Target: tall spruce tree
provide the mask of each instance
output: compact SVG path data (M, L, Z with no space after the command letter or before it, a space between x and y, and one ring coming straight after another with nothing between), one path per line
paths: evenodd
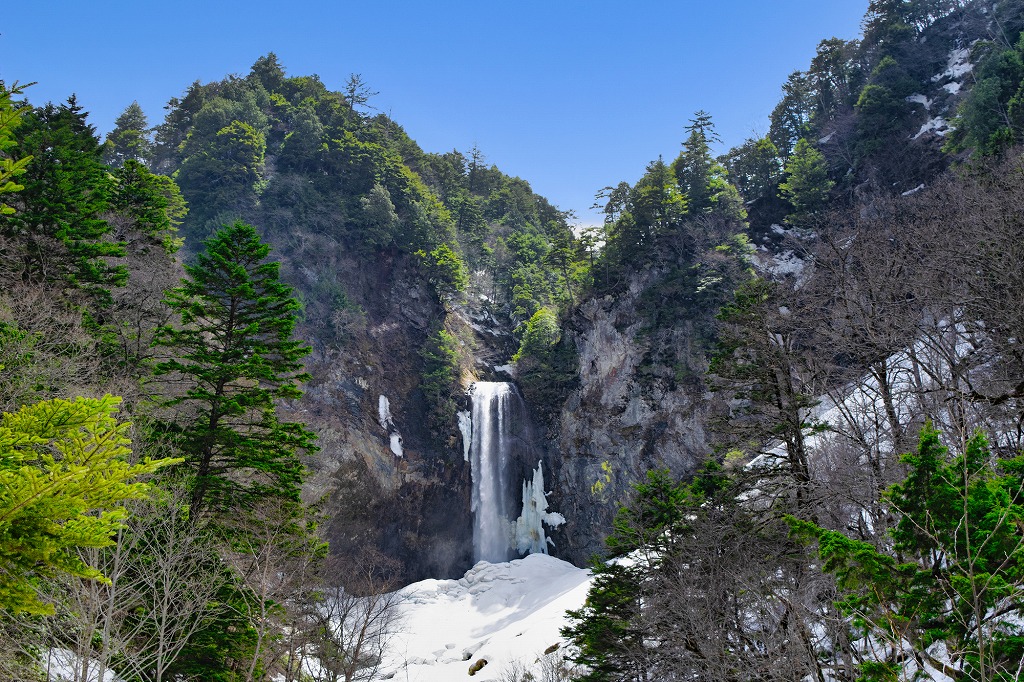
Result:
M106 164L116 168L124 166L127 161L131 160L148 165L153 157L153 144L150 139L150 133L151 129L144 113L137 101L133 101L121 114L115 121L115 128L107 136L103 146L103 159Z
M183 285L168 292L166 302L181 318L181 327L162 326L155 341L172 356L156 365L156 375L183 385L184 391L163 403L166 410L155 426L176 444L191 471L192 516L226 514L269 496L298 502L303 470L298 454L315 450L313 433L301 423L280 421L275 410L275 401L299 398L299 384L310 377L303 370L302 359L311 349L292 335L300 305L289 286L279 280L279 262L266 261L269 251L252 226L238 221L207 239L194 265L187 266Z
M85 302L106 306L111 299L110 288L124 284L128 274L123 266L111 263L108 258L124 256L124 247L110 239L111 226L102 217L108 206L111 180L100 158L100 146L82 108L73 97L60 106L48 104L25 115L14 134L20 153L34 157L18 180L24 187L10 202L16 213L0 216L0 235L8 242L0 258L9 275L31 284L56 286L85 296Z
M697 111L686 128L688 134L681 153L672 165L673 170L681 192L686 197L688 212L693 215L710 211L718 189L716 180L724 183L725 170L713 159L710 146L712 142L722 142L714 130L714 126L710 114L704 111Z

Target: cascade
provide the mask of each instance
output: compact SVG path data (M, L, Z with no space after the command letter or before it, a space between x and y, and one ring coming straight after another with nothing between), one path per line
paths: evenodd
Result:
M566 521L561 515L548 509L540 454L533 445L533 439L526 406L514 385L506 382L475 382L470 389L472 412L459 414L459 425L472 474L472 497L474 560L494 563L507 561L516 556L532 553L547 553L549 545L554 544L546 537L544 526L555 528ZM522 513L518 515L517 500L511 482L522 480Z
M475 382L470 389L472 404L470 446L469 450L473 486L472 497L474 557L476 561L502 562L511 559L511 514L513 507L510 478L519 432L523 426L522 421L523 408L521 398L512 384L504 382Z

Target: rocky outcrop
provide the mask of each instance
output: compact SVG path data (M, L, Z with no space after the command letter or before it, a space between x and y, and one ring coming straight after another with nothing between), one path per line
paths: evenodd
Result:
M551 507L564 515L568 522L552 535L559 557L581 564L604 549L603 543L616 509L628 496L631 485L652 468L667 468L679 475L691 474L707 451L706 421L713 407L712 397L706 390L701 377L706 366L704 352L694 341L693 324L685 322L672 329L649 330L638 305L644 291L657 283L657 272L637 277L623 295L589 300L580 306L572 326L579 359L580 382L561 409L553 437L551 461L556 475Z
M459 576L472 562L471 516L469 506L469 472L458 443L449 443L427 430L427 406L420 387L422 371L421 350L432 326L446 315L442 306L404 258L382 259L370 267L356 259L340 257L331 276L336 277L348 303L328 320L310 320L302 331L315 347L307 367L314 378L308 383L296 414L318 433L320 451L308 459L307 499L322 501L328 539L333 553L350 554L371 546L400 561L404 569L403 580ZM293 278L308 276L293 270Z

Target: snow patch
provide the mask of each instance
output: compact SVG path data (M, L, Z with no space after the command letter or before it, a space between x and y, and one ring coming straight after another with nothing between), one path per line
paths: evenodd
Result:
M933 132L939 136L944 136L949 132L950 126L948 122L940 116L936 116L923 124L920 129L911 139L916 139L929 132Z
M834 137L835 133L836 132L832 132L827 135L828 136L823 137L818 140L818 144L826 144Z
M590 572L544 554L532 554L524 558L504 563L479 562L459 580L424 580L401 589L399 630L385 655L378 679L396 679L414 682L448 682L480 679L480 675L468 677L469 659L486 658L488 662L483 679L495 680L511 662L529 663L535 678L541 679L535 663L550 646L563 641L559 630L568 623L564 613L570 609L578 609L584 602L590 582Z
M903 192L900 196L909 196L914 194L920 191L925 188L925 184L921 183L916 187L910 190Z
M776 277L794 276L800 284L804 278L805 261L798 256L793 250L786 250L785 252L770 256L760 263L762 270Z
M945 91L951 94L957 94L960 92L962 85L958 82L953 82L943 85L942 87Z
M961 48L950 51L948 58L946 70L932 77L931 81L936 82L946 78L953 80L957 80L974 69L969 60L970 54L970 48Z
M389 399L383 394L379 396L378 405L378 411L379 423L384 431L389 431L394 427L394 423L390 408Z
M403 457L402 436L397 432L392 432L390 435L390 450L398 457Z
M83 678L83 659L70 649L54 648L46 651L39 662L46 672L48 679L54 682L60 682L66 680L82 680L82 682L121 682L121 678L117 677L113 671L105 670L101 681L99 673L99 661L90 658L86 665Z
M930 110L933 102L934 101L921 94L916 94L906 97L906 101L913 103L921 104L926 110Z
M402 438L396 426L391 412L389 399L385 395L381 394L378 400L378 417L379 423L385 433L389 433L389 445L392 453L399 457L403 457L404 451L403 452Z

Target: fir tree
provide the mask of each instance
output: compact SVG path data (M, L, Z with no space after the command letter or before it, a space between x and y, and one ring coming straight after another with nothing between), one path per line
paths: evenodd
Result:
M21 86L16 82L9 87L0 80L0 195L22 190L24 187L16 182L15 178L25 173L27 164L31 161L31 156L22 156L18 159L16 153L12 156L11 150L17 148L17 143L14 137L14 131L20 125L22 116L25 110L14 105L11 97L22 93L25 86ZM0 215L6 215L14 212L13 208L0 201Z
M829 179L827 164L823 155L805 139L801 137L786 165L786 179L780 186L780 195L793 206L794 212L790 215L789 220L799 222L809 217L824 207L834 183Z
M184 385L183 393L164 402L167 411L156 427L176 443L192 473L192 517L234 511L266 496L298 501L303 469L297 455L314 450L314 435L300 423L279 421L274 402L299 398L299 384L308 379L301 360L311 349L292 335L300 305L287 285L279 280L279 263L266 260L269 251L252 226L237 221L206 240L194 266L186 266L187 275L181 286L168 292L166 303L181 317L181 327L161 327L156 342L173 356L156 365L156 374Z
M107 136L103 146L103 159L106 164L115 168L123 167L127 161L132 160L147 165L151 162L153 155L153 145L149 137L151 129L145 115L137 101L133 101L115 121L115 128Z
M127 423L118 423L114 416L121 399L108 396L101 399L49 400L0 416L0 608L11 612L50 613L53 608L39 599L34 580L63 573L85 578L104 580L101 572L86 563L78 552L80 548L108 546L124 522L123 501L144 497L148 486L136 479L176 460L144 461L131 465L125 458L130 452Z
M60 106L49 104L26 115L15 133L20 152L34 156L19 181L24 187L12 201L15 213L0 217L0 233L10 245L3 255L7 262L7 269L27 283L53 285L85 294L86 301L102 306L111 302L110 288L124 284L128 275L123 267L109 262L109 258L124 256L123 246L109 239L111 227L102 217L108 206L111 181L100 158L100 148L92 127L86 123L86 115L73 97Z

